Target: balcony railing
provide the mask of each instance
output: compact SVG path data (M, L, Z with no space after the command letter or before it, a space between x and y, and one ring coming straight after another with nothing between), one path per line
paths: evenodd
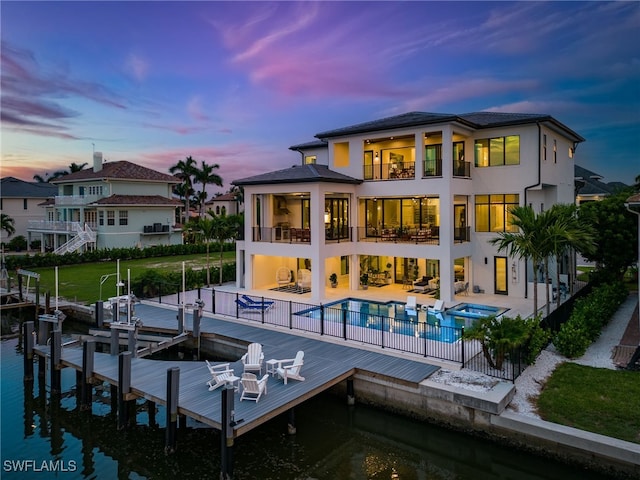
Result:
M143 226L143 234L149 235L170 234L171 232L171 226L167 224L163 225L162 223L155 223L152 225L147 225Z
M470 162L464 162L456 161L453 165L453 177L470 177L471 175L470 170L471 172L471 166Z
M77 222L54 221L36 220L30 220L28 223L28 230L39 231L61 232L76 233L76 225L88 225L92 230L96 229L96 222L83 222L85 223Z
M277 227L252 227L252 240L255 242L282 243L294 243L311 244L311 233L310 229Z
M420 228L416 227L381 228L363 227L358 227L358 241L363 242L380 242L395 243L414 244L435 245L439 245L439 226L433 226Z
M442 177L442 159L438 159L424 160L423 178L432 177Z
M364 180L415 179L415 162L405 161L406 162L392 163L386 163L378 165L363 165L363 176Z
M98 200L103 196L95 195L65 195L63 196L55 196L55 203L57 206L70 205L77 205L79 206L88 204Z
M471 238L471 227L454 227L454 242L457 243L469 242Z

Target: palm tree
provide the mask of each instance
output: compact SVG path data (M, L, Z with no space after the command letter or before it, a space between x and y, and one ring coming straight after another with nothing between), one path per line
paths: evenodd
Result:
M182 181L184 186L181 191L181 195L184 199L185 203L185 208L183 222L186 223L189 218L189 199L193 188L193 182L192 178L195 173L197 163L190 155L183 160L178 161L177 163L169 168L170 173L174 174Z
M211 285L210 284L210 265L209 248L211 240L215 237L215 223L213 218L208 217L206 218L199 218L198 223L198 230L203 239L206 243L207 252L207 271L207 286Z
M533 210L530 206L517 206L510 210L510 221L511 225L518 228L518 232L498 232L498 237L490 240L490 244L498 246L498 251L507 251L510 256L514 256L520 259L531 259L534 270L545 257L544 248L545 248L544 239L545 234L540 221ZM534 279L534 315L538 314L538 302L537 279Z
M199 203L200 206L199 213L201 217L204 212L204 206L207 196L205 189L208 184L216 185L222 187L223 185L223 181L221 177L213 172L221 167L217 164L208 165L203 160L201 163L201 168L195 170L194 177L195 182L200 183L202 187L198 195Z
M8 237L15 233L15 222L13 218L6 214L2 213L0 216L0 229L6 232Z
M69 166L68 174L69 173L75 173L80 171L84 169L89 164L86 162L81 164L77 164L73 161Z
M219 263L220 261L219 274L219 284L222 285L223 279L223 262L224 242L235 239L237 235L239 227L242 225L242 216L238 215L215 215L211 210L207 213L212 217L211 234L211 238L215 239L219 244L220 250Z
M45 173L45 177L38 174L34 175L33 178L36 182L41 183L47 183L51 181L71 173L75 173L83 170L88 164L87 162L80 164L73 162L69 165L68 170L58 170L51 174Z

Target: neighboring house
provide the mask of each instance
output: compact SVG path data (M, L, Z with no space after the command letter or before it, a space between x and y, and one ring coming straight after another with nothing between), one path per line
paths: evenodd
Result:
M238 214L242 211L241 204L237 198L237 194L233 193L226 193L213 198L205 203L205 216L208 211L212 211L215 215L234 215Z
M283 266L296 273L299 269L311 269L311 300L322 301L327 298L328 276L336 272L342 285L357 290L361 273L369 273L370 282L407 284L409 289L417 279L428 282L425 288L440 287L440 298L448 302L468 284L472 290L523 298L532 293L532 283L537 276L525 262L499 251L488 242L500 231L517 230L510 225L508 211L514 205L531 205L537 213L556 203L574 203L574 153L582 137L549 115L483 112L460 115L414 112L319 133L316 141L291 147L302 154L302 165L233 181L244 188L245 212L245 240L237 243L239 263L237 286L252 289L264 289L276 285L276 272ZM559 265L566 280L568 264Z
M172 198L172 187L180 181L175 177L127 161L103 162L101 153L95 152L93 167L61 177L50 182L58 187L57 196L45 204L46 215L44 220L29 222L28 232L31 240L41 238L43 250L52 249L59 254L77 250L132 247L182 244L181 228L176 225L177 212L182 204L179 200Z
M9 238L4 230L0 232L0 241L5 243L11 240L11 238L21 235L27 238L27 230L29 221L43 218L44 210L40 204L48 198L55 196L57 191L57 187L48 183L29 182L18 179L14 177L5 177L0 180L0 211L14 220L15 233Z
M629 188L626 184L619 182L613 182L605 183L601 181L604 177L580 166L575 165L576 204L579 205L586 202L593 201L598 201L624 188Z

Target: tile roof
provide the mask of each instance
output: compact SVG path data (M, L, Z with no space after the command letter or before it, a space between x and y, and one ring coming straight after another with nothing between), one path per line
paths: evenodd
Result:
M297 183L310 183L321 182L340 183L361 184L362 180L332 171L326 165L316 164L309 164L305 165L294 165L289 168L232 181L232 185L249 185L272 184Z
M95 173L93 168L86 169L60 177L50 183L68 183L87 180L103 179L118 180L135 180L153 182L163 182L175 184L180 183L180 180L175 176L159 172L128 161L121 161L107 162L103 164L103 169Z
M596 195L610 195L628 186L620 182L612 182L606 183L601 181L602 176L585 168L575 165L574 170L577 195L585 196ZM583 184L582 187L578 185Z
M328 144L326 141L322 140L315 140L317 141L312 141L300 144L294 145L289 147L290 150L297 151L303 149L324 148L328 148Z
M213 203L217 201L235 201L237 193L226 193L212 198L206 202L205 203L205 204L209 204Z
M112 205L129 205L136 206L140 205L153 206L179 206L183 204L180 200L165 197L158 195L116 195L118 194L103 198L89 204L93 205L107 206Z
M31 182L24 181L13 177L5 177L0 180L0 195L4 198L16 197L19 198L45 198L55 196L58 192L58 187L49 183Z
M357 134L434 124L456 122L477 129L542 122L552 123L562 130L567 136L579 142L585 141L583 137L548 115L542 114L509 113L497 112L477 112L462 114L448 114L424 112L411 112L398 115L318 133L315 137L322 139L340 136Z

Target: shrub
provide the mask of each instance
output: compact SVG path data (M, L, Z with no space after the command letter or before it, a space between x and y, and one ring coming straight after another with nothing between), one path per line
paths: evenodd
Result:
M10 250L17 251L25 250L27 247L27 241L25 237L21 235L18 235L10 240L7 244L7 246Z

